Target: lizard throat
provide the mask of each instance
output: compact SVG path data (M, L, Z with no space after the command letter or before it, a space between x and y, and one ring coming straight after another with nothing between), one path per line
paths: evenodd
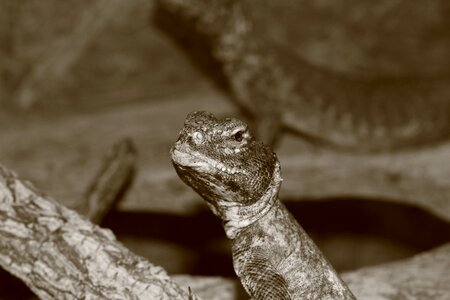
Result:
M273 172L271 181L266 191L258 201L250 205L242 206L230 205L230 202L224 203L219 203L221 213L221 217L223 220L223 224L226 234L229 239L234 239L242 229L254 223L270 211L270 210L278 200L278 192L279 192L282 180L280 170L280 163L277 161Z

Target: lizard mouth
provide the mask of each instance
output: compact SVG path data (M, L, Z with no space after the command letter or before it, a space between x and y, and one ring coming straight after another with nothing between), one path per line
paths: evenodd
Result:
M177 166L184 168L190 168L200 172L210 173L215 173L219 172L224 173L229 175L233 175L237 173L246 173L240 169L236 167L229 167L218 161L204 155L199 152L191 150L187 151L175 145L171 150L171 154L172 160Z

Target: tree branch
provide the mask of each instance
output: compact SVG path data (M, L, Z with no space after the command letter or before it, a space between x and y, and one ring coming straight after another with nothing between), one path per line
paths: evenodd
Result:
M114 145L105 158L103 164L94 178L91 184L86 191L85 200L82 205L77 211L95 223L99 223L118 199L120 195L131 181L133 175L136 158L136 153L134 146L130 140L122 140Z
M385 264L379 266L363 268L359 270L345 273L342 276L345 281L358 299L426 299L443 300L447 299L450 294L450 272L448 271L450 267L450 242L444 245L432 250L401 261Z
M94 298L117 299L185 299L189 297L188 291L183 289L173 282L162 268L153 265L144 259L132 253L116 240L111 231L98 227L76 213L44 195L29 184L18 178L15 174L4 167L0 166L0 266L24 281L28 287L42 299L85 299Z

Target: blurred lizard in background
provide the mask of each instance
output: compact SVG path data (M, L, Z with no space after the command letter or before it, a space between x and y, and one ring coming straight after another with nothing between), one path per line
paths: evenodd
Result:
M256 120L256 135L268 144L273 144L280 136L280 128L286 127L295 131L303 138L315 144L327 146L333 149L355 152L381 152L420 147L447 140L450 136L450 79L437 76L387 76L347 74L315 65L295 54L293 50L270 43L255 32L250 15L251 3L235 0L158 0L155 15L156 23L178 41L186 52L204 67L209 75L228 88L241 107Z

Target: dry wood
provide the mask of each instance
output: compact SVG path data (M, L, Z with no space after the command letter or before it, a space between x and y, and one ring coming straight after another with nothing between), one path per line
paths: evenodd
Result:
M368 267L352 272L344 273L343 278L347 283L358 299L410 299L414 300L424 299L443 300L447 299L450 294L450 274L449 270L450 266L450 242L435 249L415 256L405 260L373 267Z
M136 157L136 153L133 145L130 140L123 140L116 143L105 158L104 162L99 171L94 178L86 193L85 200L77 210L83 215L95 223L99 223L110 209L115 203L120 195L130 182L134 171Z
M93 298L116 299L187 299L189 295L187 291L171 281L163 269L153 265L141 257L135 255L117 241L111 231L98 227L76 213L44 195L27 183L19 179L15 174L4 167L0 167L0 265L9 272L23 280L31 290L42 299L88 299Z
M282 165L282 174L285 179L280 193L283 198L297 199L301 198L324 199L331 196L340 197L353 197L375 199L401 203L422 208L445 220L450 222L450 185L447 179L450 175L450 169L447 164L450 160L450 142L428 148L423 148L401 153L383 153L375 155L352 155L302 147L300 142L291 139L282 144L279 154Z

